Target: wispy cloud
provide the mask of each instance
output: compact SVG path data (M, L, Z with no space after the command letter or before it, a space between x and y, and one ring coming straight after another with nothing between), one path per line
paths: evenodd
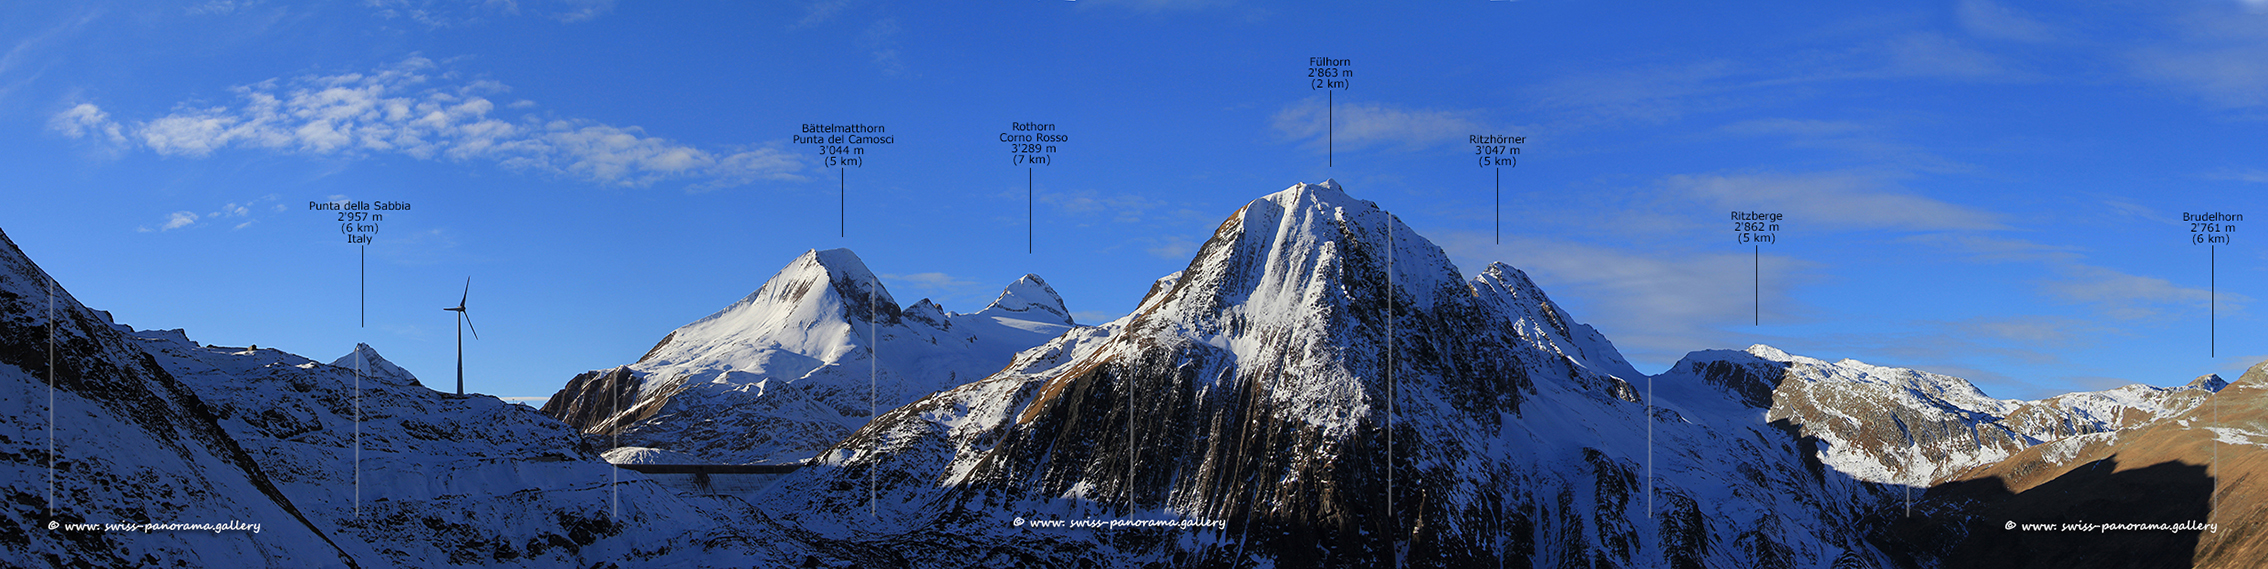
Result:
M2131 274L2114 268L2092 264L2075 248L2044 245L2026 240L1984 235L1922 235L1913 240L1934 243L1947 250L1964 255L1972 262L2036 264L2042 268L2037 284L2041 292L2057 302L2086 306L2103 316L2123 320L2138 320L2157 317L2173 312L2203 313L2216 296L2206 289L2181 286L2163 278ZM2225 313L2241 312L2252 298L2238 293L2222 292L2217 295L2219 310Z
M611 10L616 0L479 0L475 1L425 0L365 0L380 16L390 19L407 19L432 28L459 26L483 23L487 18L518 16L523 14L523 2L528 5L526 13L570 23L591 20ZM227 2L214 2L210 4L227 4Z
M1722 208L1787 213L1789 226L1801 231L1867 230L1878 229L1918 231L2001 229L2003 225L1990 213L1896 190L1883 177L1854 173L1807 174L1681 175L1667 178L1666 185Z
M196 223L199 217L196 213L189 211L179 211L168 214L166 221L154 229L148 226L137 228L140 232L167 231L190 226Z
M915 289L932 290L957 290L976 285L977 283L956 277L940 272L928 272L902 275L892 274L883 274L878 276L888 281L901 283Z
M241 202L229 202L203 215L190 211L178 211L165 215L164 220L155 226L144 225L137 228L138 232L161 232L191 227L204 223L223 223L232 225L232 230L246 228L259 222L255 214L287 211L280 202L280 195L269 194ZM267 203L274 203L273 207L263 207Z
M1719 129L1729 134L1756 136L1788 136L1811 137L1845 135L1864 131L1867 127L1859 123L1848 121L1808 120L1784 118L1767 118L1746 120L1725 125Z
M1120 193L1104 194L1094 190L1065 190L1040 193L1036 199L1040 204L1049 205L1073 219L1091 219L1106 216L1112 223L1138 223L1156 219L1158 211L1173 206L1170 202L1136 193ZM1166 213L1166 217L1178 219L1191 214L1190 210L1184 209Z
M2241 181L2255 183L2268 183L2268 171L2256 168L2227 168L2205 174L2205 178L2215 180Z
M1763 54L1743 54L1677 61L1648 61L1600 66L1594 70L1565 74L1526 88L1539 107L1564 113L1563 122L1666 122L1697 114L1770 106L1832 90L1808 87L1855 82L1933 79L1969 82L2027 81L2038 77L2008 59L1944 34L1924 31L1847 39L1813 49L1785 49Z
M858 37L857 42L860 47L868 51L874 64L886 74L897 75L904 73L906 68L899 56L896 38L901 29L894 18L886 18L874 22Z
M1335 109L1327 105L1325 97L1304 99L1287 105L1273 116L1273 127L1283 138L1304 142L1306 146L1319 150L1325 147L1327 138L1331 138L1331 144L1342 149L1358 149L1380 144L1397 145L1406 149L1417 149L1459 140L1470 134L1497 133L1500 129L1489 129L1465 111L1405 108L1384 103L1366 102L1338 103Z
M2041 21L2028 14L1985 0L1964 0L1957 5L1955 13L1958 21L1965 30L1976 36L1995 39L2029 42L2043 42L2055 40L2062 32L2056 27Z
M1161 258L1171 260L1185 260L1191 258L1191 256L1202 243L1195 238L1180 236L1155 236L1147 239L1147 245L1143 249L1146 253Z
M510 89L492 81L457 81L454 74L437 72L432 61L415 56L399 64L370 72L270 80L232 88L240 102L234 106L179 106L171 114L143 121L120 121L93 103L82 103L50 117L50 129L65 136L122 148L143 148L164 156L202 158L226 148L248 148L299 154L356 158L378 153L400 154L423 160L489 161L511 169L553 173L605 184L637 187L670 180L689 180L698 188L735 186L762 179L795 180L804 160L774 145L708 150L645 134L642 128L609 125L586 119L543 119L531 114L516 122L491 116L497 105L485 97Z
M1084 0L1079 4L1125 8L1143 12L1157 12L1206 9L1228 7L1238 4L1237 0Z
M1740 347L1772 339L1728 329L1731 323L1745 324L1754 319L1783 322L1804 318L1806 310L1787 293L1817 279L1818 264L1779 255L1752 259L1750 254L1679 251L1635 251L1541 238L1508 237L1499 245L1488 234L1466 233L1449 235L1441 244L1469 274L1490 262L1501 261L1526 271L1560 302L1589 308L1593 312L1570 315L1575 319L1598 327L1629 357L1657 366L1670 365L1690 350Z
M797 22L796 27L811 27L829 21L851 4L853 0L819 0L806 5L806 15Z
M1883 45L1884 66L1876 70L1859 73L1861 77L1872 75L1884 78L1927 77L1982 79L2014 77L2018 75L1997 56L1969 46L1957 39L1938 34L1923 32L1892 38Z
M2268 105L2268 26L2260 25L2261 14L2268 11L2260 0L2246 1L2242 7L2229 4L2205 4L2175 18L2170 39L2133 49L2128 55L2129 63L2135 75L2190 93L2207 105L2222 109L2252 109Z

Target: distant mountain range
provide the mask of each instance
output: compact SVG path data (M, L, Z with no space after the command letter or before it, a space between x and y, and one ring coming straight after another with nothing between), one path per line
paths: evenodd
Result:
M0 524L0 565L410 566L1407 567L2246 567L2268 555L2262 496L2248 482L2268 444L2268 362L2230 383L2209 375L2180 387L2133 386L2029 401L1993 399L1960 377L1795 355L1767 346L1693 352L1660 375L1638 373L1601 332L1578 321L1518 269L1494 263L1470 278L1395 216L1329 182L1297 185L1250 202L1224 221L1183 270L1159 279L1132 314L1094 326L1074 324L1061 298L1037 276L1024 276L981 311L953 314L926 299L903 307L850 250L807 251L738 303L668 333L636 363L578 374L538 412L485 397L436 393L365 345L327 364L273 350L199 345L181 331L134 331L58 293L50 319L47 276L0 234L0 369L5 485L16 522ZM606 463L805 465L753 496L675 490ZM49 529L45 522L200 521L260 520L264 532L108 532ZM47 374L56 376L56 456L46 454ZM2099 523L2190 524L2216 526L2104 530ZM58 471L56 514L46 512L49 463ZM60 348L48 367L49 324Z

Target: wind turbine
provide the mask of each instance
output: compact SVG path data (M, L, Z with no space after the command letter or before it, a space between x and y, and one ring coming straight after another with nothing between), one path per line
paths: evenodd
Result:
M469 297L469 275L462 295L459 304L454 307L444 308L444 310L456 312L458 321L457 344L457 380L456 391L459 396L464 394L463 356L462 341L465 329L471 327L466 309L466 301ZM473 328L473 333L476 340L478 339L477 328Z

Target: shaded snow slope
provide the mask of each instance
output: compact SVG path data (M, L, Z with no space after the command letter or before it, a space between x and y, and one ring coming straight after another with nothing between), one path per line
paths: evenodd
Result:
M297 508L271 477L268 465L256 461L258 449L242 447L220 426L216 412L144 353L103 314L87 309L61 289L4 234L0 236L0 332L0 438L0 492L5 492L10 515L0 523L0 566L150 566L177 562L209 567L360 567L335 533ZM52 524L192 523L260 523L261 531L86 531L48 526Z

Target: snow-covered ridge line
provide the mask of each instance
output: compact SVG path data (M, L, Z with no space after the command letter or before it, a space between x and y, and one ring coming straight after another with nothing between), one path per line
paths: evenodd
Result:
M2028 447L2075 436L2133 428L2187 411L2227 384L2215 376L2202 377L2184 387L2158 387L2138 384L2096 392L2076 392L2033 401L1994 399L1961 378L1904 368L1873 365L1851 359L1829 362L1759 344L1742 351L1695 351L1656 379L1657 383L1695 382L1721 386L1747 406L1765 408L1765 421L1785 421L1804 436L1817 437L1823 444L1818 458L1828 466L1862 480L1924 487L1980 466L1999 462Z
M716 312L671 331L636 363L577 375L544 405L544 412L589 433L620 434L622 445L670 451L706 464L797 463L850 434L880 410L896 407L919 397L976 380L1000 370L1013 355L1074 328L1061 297L1037 275L1027 275L1008 285L988 307L972 313L948 312L928 298L903 308L858 256L845 248L804 252L751 293Z

